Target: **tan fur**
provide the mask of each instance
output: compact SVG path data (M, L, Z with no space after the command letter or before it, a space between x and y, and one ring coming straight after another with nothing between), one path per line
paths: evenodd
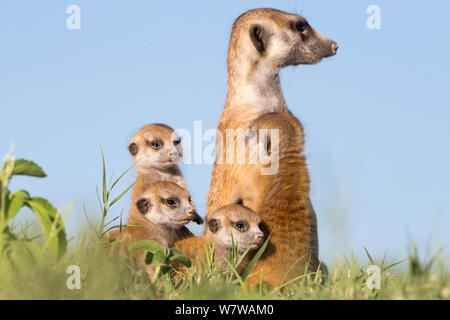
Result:
M258 117L271 112L289 113L280 85L279 72L283 67L290 65L318 63L322 58L334 55L337 49L337 44L321 35L308 24L305 19L299 16L272 9L255 9L242 14L234 23L231 35L228 54L228 96L217 128L225 139L227 129L241 129L246 131ZM241 190L252 192L241 196L249 198L250 202L243 203L258 213L270 227L271 237L271 244L258 267L265 272L262 279L273 286L279 285L283 276L281 271L287 271L286 266L306 254L310 256L312 267L316 265L318 250L316 217L309 196L309 178L304 155L287 152L292 156L280 160L280 170L275 176L263 176L258 173L259 166L233 163L228 165L226 157L226 148L238 141L227 139L226 143L216 140L216 162L214 166L211 185L208 196L208 214L236 200ZM248 32L256 25L261 26L270 39L263 52L258 52ZM307 29L304 40L291 26L303 21ZM298 144L286 145L290 147L303 148L303 134L297 133ZM295 269L288 278L300 273L304 269L305 261L300 261L301 268ZM271 125L279 127L278 121L292 123L292 119L277 118ZM279 207L272 207L276 203Z
M134 242L142 240L152 240L158 242L164 247L172 247L176 241L187 238L192 234L186 234L185 230L190 231L186 228L181 227L188 223L195 217L196 213L187 191L176 184L165 181L159 181L149 185L136 202L132 205L127 223L128 227L108 233L105 238L106 240L113 241L119 238L119 249L128 251L129 246ZM136 251L133 254L139 266L146 268L150 274L152 268L148 268L143 259L143 251ZM152 204L147 212L141 212L139 209L139 200L145 199ZM175 208L170 208L163 201L176 198L179 205ZM161 217L165 217L165 221L162 221Z
M177 164L181 159L183 151L180 144L178 148L174 144L173 140L180 139L175 131L170 127L164 124L148 124L135 133L131 139L129 145L129 149L132 143L136 144L137 148L137 154L133 155L138 175L133 190L133 201L152 183L158 181L169 181L175 183L184 188L186 187L182 174ZM158 151L153 149L147 144L154 140L159 140L164 144L164 148L169 147L173 150L178 149L178 159L174 159L167 153L160 157L168 162L160 163L159 159L154 158L150 159L137 159L143 152L155 153L164 152L169 153L170 149Z
M303 153L303 130L299 121L289 113L269 113L258 118L250 127L257 131L261 129L279 129L279 165L278 172L273 175L260 175L261 168L268 165L248 165L242 170L246 172L241 180L246 182L237 186L234 197L243 199L244 205L248 205L260 214L262 220L263 230L266 237L270 235L270 242L263 255L256 265L254 271L258 276L261 271L263 275L263 281L272 286L277 286L304 273L306 264L309 271L316 271L318 264L317 224L316 217L309 198L309 176L306 164L306 157ZM248 279L250 283L255 282L260 279ZM249 185L258 186L250 189Z
M135 203L143 192L153 183L159 181L168 181L177 184L183 188L187 188L181 172L178 166L178 162L182 160L183 150L180 143L175 147L174 140L179 140L177 133L170 126L163 124L155 123L146 125L134 134L129 143L129 150L131 154L131 145L135 143L137 150L137 154L132 154L135 161L137 172L136 184L133 186L132 199L132 203ZM195 236L184 226L177 230L179 238L183 239ZM162 141L166 150L157 151L152 149L148 144L154 140ZM162 153L159 158L146 158L142 156L146 151L150 154ZM175 151L176 156L169 155L170 151Z
M240 241L239 254L241 254L252 245L251 251L257 250L263 242L263 234L259 226L261 219L254 211L241 205L231 204L220 209L210 215L206 224L205 231L203 235L199 237L195 237L179 241L175 243L175 247L183 251L183 253L193 261L199 258L206 262L206 248L212 244L214 247L214 262L227 265L224 259L229 259L232 245L230 234L233 233L233 238L236 243ZM240 234L233 226L233 222L244 222L248 223L248 229ZM252 253L249 253L243 258L242 262L237 269L239 273L243 272ZM220 221L219 230L214 232L210 229L210 224L213 219Z

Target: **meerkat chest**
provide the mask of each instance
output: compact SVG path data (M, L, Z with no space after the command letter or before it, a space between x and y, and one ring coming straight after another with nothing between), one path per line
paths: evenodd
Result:
M236 90L236 95L234 101L232 101L232 105L237 106L245 105L249 108L253 109L254 113L261 115L266 113L275 112L286 112L287 110L284 98L280 88L275 88L271 86L260 86L256 84L251 83L244 86L240 87Z

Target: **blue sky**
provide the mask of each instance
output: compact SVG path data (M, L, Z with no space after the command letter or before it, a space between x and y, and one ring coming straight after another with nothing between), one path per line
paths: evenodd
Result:
M69 233L76 234L79 227L86 224L81 209L84 203L91 217L99 215L94 188L101 183L100 145L104 150L108 170L119 174L132 163L126 148L130 136L145 123L164 122L174 127L194 130L194 121L201 120L204 130L216 127L226 96L226 53L229 35L234 19L246 10L259 7L271 7L304 15L317 30L338 42L340 47L337 55L316 65L284 69L281 74L282 85L289 108L304 124L307 137L306 150L312 182L311 196L319 219L320 255L325 262L333 262L337 254L354 251L362 254L364 245L378 257L387 249L390 259L405 258L408 243L414 238L424 251L443 245L445 255L449 256L450 234L450 125L449 80L450 24L447 16L450 9L448 1L306 1L292 0L278 1L99 1L39 1L1 0L0 6L0 153L7 153L12 141L16 146L16 156L34 160L46 170L48 177L44 180L20 177L14 180L11 188L26 188L34 195L44 196L61 209L74 200L74 206L68 222ZM203 216L206 211L206 198L213 166L192 164L182 167L188 186ZM66 8L73 3L81 8L81 30L66 29ZM373 4L381 8L381 30L368 30L366 8ZM113 216L130 206L130 195L126 195L112 212ZM120 189L132 182L134 177L132 173L123 180ZM195 233L201 230L193 225Z

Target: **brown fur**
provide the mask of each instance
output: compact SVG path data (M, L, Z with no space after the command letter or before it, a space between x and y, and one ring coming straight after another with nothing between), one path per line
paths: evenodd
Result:
M181 171L176 162L170 163L163 166L155 161L152 163L136 163L137 172L138 174L135 185L133 189L132 201L135 201L144 190L152 183L158 181L169 181L177 184L186 189L186 186ZM172 128L164 124L148 124L143 127L134 134L130 142L130 146L133 142L136 146L138 154L151 147L147 146L148 137L152 137L163 142L165 144L172 144L172 139L175 132ZM180 149L180 158L182 155L182 149ZM131 155L136 159L137 154ZM168 160L171 157L167 157Z
M222 263L226 265L225 259L229 259L231 251L231 239L225 243L218 239L224 234L232 232L232 223L238 221L246 221L250 228L243 234L240 253L243 253L253 241L257 241L252 251L256 250L263 243L262 233L259 227L261 220L259 216L252 210L241 205L231 204L220 209L210 215L206 224L205 231L203 235L199 237L195 237L179 241L175 243L175 247L181 250L188 257L193 261L199 258L206 262L206 248L212 244L214 247L214 261L217 263ZM220 224L219 228L225 228L219 233L211 229L209 224L212 218L220 220ZM237 268L238 273L242 273L247 265L251 256L251 252L243 258L242 262ZM235 234L234 238L237 243L239 240L239 235Z
M136 163L137 173L136 183L133 187L132 198L133 205L152 183L159 181L167 181L175 183L184 189L186 186L181 171L178 166L176 161L167 165L162 166L156 161L153 163ZM131 139L130 144L134 143L138 153L142 152L147 148L148 137L163 141L164 144L172 144L175 132L173 128L165 124L154 123L146 125L136 132ZM176 238L183 239L195 236L192 233L187 227L183 226L177 230L178 237ZM180 144L180 158L182 156L183 151ZM136 159L136 153L131 155Z
M255 266L254 272L258 274L262 272L264 281L272 286L277 286L304 273L307 263L309 271L316 271L318 264L317 226L316 217L309 198L309 176L306 164L306 157L303 153L303 130L299 121L289 113L269 113L258 118L251 127L255 130L264 129L279 129L279 165L278 172L273 175L260 175L260 169L268 165L249 165L243 170L247 173L242 177L242 181L248 181L237 186L235 197L243 199L244 205L248 205L260 214L262 219L264 232L266 237L270 235L270 242L264 254ZM250 283L259 280L249 278ZM250 189L249 185L258 186Z
M176 241L191 237L192 233L185 227L179 227L179 222L172 221L165 224L157 224L150 221L144 216L148 214L153 214L154 210L159 210L164 204L159 203L162 197L174 197L178 198L180 202L179 209L177 209L177 217L187 220L181 223L186 224L195 217L196 213L194 207L189 201L189 195L186 190L173 183L165 181L159 181L152 184L141 194L140 198L148 198L152 203L148 212L143 213L139 211L137 201L133 202L127 223L127 227L110 232L105 236L105 240L114 241L118 239L119 243L118 249L123 250L129 255L128 249L131 244L137 241L146 240L152 240L158 242L164 247L172 247ZM143 251L136 251L131 255L135 258L138 265L145 268L150 274L151 270L143 261Z
M214 166L211 185L208 196L208 214L234 201L239 197L243 198L244 204L259 213L271 234L271 243L258 266L263 272L263 280L275 287L281 283L283 276L295 260L305 257L287 278L291 278L304 270L306 260L310 259L312 268L316 266L318 258L317 223L309 196L309 178L304 155L300 154L303 149L303 134L300 123L289 112L282 93L279 77L279 70L289 65L318 63L322 58L334 55L337 49L337 43L324 37L310 26L303 17L272 9L255 9L242 14L234 23L231 35L228 54L228 96L217 128L225 139L227 129L249 129L253 122L261 116L273 112L283 112L285 116L274 116L273 122L267 120L268 128L283 128L279 125L289 123L296 128L291 133L295 135L284 139L285 145L279 150L285 155L280 160L280 170L275 176L263 176L259 174L259 167L255 165L237 164L234 160L231 165L226 158L226 149L237 142L228 138L223 145L220 140L216 140L216 162ZM252 43L249 32L256 24L269 31L265 34L271 38L265 51L259 52ZM291 27L300 21L304 22L307 29L306 38L301 40ZM290 42L296 50L300 46L302 50L292 51L282 45ZM273 36L278 37L277 45L273 45ZM297 152L287 151L291 148L297 148Z

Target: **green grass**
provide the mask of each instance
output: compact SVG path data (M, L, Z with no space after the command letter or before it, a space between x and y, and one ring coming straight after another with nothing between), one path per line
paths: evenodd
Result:
M182 279L175 281L167 274L152 282L143 271L128 263L123 258L108 253L94 233L89 232L78 237L63 257L58 262L52 262L43 255L36 259L27 255L20 255L18 262L10 271L3 269L0 275L0 299L450 299L450 275L448 270L437 257L427 261L421 261L415 253L404 264L408 266L406 271L397 273L386 271L381 271L381 289L368 289L367 284L369 275L365 271L369 263L359 264L356 257L342 258L342 262L329 269L329 276L323 281L308 276L282 290L270 290L266 288L251 290L242 285L233 275L231 268L217 268L206 263L200 268L191 267L187 275ZM65 272L70 265L78 265L81 270L81 289L67 289L66 283L70 275ZM17 252L23 252L27 245L14 247Z
M148 260L162 271L151 279L141 270L121 256L115 255L105 248L105 242L100 239L115 223L121 225L121 217L109 217L109 209L128 191L131 186L113 196L114 187L123 175L107 182L105 166L103 159L102 189L97 193L100 206L97 223L88 219L88 229L69 240L66 236L64 221L59 212L45 199L30 196L26 191L11 192L8 188L9 182L14 175L26 175L36 177L45 177L43 170L34 163L24 160L14 160L11 153L4 161L0 177L0 299L262 299L450 299L450 271L439 254L427 259L420 258L416 246L412 244L408 259L388 264L385 258L374 260L367 250L363 261L353 254L349 256L343 255L335 265L328 267L328 276L306 275L296 281L285 284L280 288L269 288L262 286L255 289L247 288L234 268L239 261L235 258L226 267L214 265L210 258L187 268L187 273L178 277L171 277L171 261L186 261L176 250L161 249L150 242L134 246L151 252ZM42 235L32 237L29 226L22 224L18 214L22 207L28 207L36 214ZM371 264L379 267L380 289L371 289L368 285L372 276L366 271ZM71 266L78 266L80 270L80 289L69 289L68 283L74 276L67 270ZM403 271L391 271L401 266ZM246 272L244 276L258 276Z

